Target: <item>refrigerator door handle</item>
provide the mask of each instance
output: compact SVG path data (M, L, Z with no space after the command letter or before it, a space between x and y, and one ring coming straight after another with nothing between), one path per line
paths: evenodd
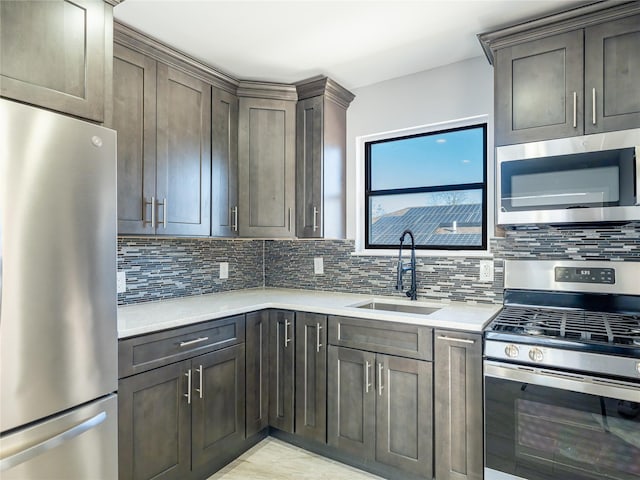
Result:
M103 423L107 417L106 411L103 411L98 414L46 440L19 452L0 459L0 473L21 464L65 443L83 433Z

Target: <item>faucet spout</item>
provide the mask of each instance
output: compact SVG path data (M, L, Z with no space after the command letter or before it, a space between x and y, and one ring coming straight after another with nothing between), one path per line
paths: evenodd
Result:
M402 278L405 271L411 271L411 286L409 290L404 293L412 300L417 300L417 290L416 269L415 246L415 239L411 230L407 229L402 233L400 238L399 257L398 261L396 290L402 290L403 286ZM402 258L402 253L403 243L406 235L409 235L411 242L411 259L409 265L404 265Z

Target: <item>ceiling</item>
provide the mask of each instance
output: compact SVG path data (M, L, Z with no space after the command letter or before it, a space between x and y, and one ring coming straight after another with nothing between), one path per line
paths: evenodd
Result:
M483 55L476 34L586 3L575 0L358 0L288 0L282 1L250 0L127 0L115 7L114 14L116 19L239 79L291 83L319 75L327 75L348 88L352 89Z

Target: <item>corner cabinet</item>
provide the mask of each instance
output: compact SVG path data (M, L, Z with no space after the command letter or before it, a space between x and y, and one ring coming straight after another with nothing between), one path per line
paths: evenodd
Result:
M295 380L294 373L295 351L295 312L280 310L270 310L269 342L269 425L285 432L294 433L294 384Z
M435 330L434 375L435 454L436 460L435 471L437 480L483 480L483 407L482 336L478 334Z
M479 38L495 68L496 145L506 145L640 127L640 59L637 53L640 49L640 5L636 2L618 3L604 3L588 6L502 30L483 34Z
M211 209L211 86L204 81L116 43L114 53L114 127L118 132L118 233L123 234L154 234L204 236L210 235Z
M296 83L298 98L296 117L296 233L299 238L346 238L346 111L354 95L327 77Z
M92 0L52 0L48 1L0 1L0 95L17 100L98 122L105 122L105 102L110 100L110 91L112 36L112 5L107 2Z
M296 98L295 87L286 85L262 84L254 84L250 82L241 82L238 88L239 104L238 151L239 161L239 228L241 237L294 237L295 231L295 132Z
M249 437L263 430L269 426L269 326L269 310L263 310L246 314L246 436Z

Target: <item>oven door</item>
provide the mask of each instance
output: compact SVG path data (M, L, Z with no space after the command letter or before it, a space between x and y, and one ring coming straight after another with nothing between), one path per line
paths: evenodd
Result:
M640 478L640 384L629 383L496 362L485 360L485 480L525 479L532 480L592 480L597 479L636 480Z

